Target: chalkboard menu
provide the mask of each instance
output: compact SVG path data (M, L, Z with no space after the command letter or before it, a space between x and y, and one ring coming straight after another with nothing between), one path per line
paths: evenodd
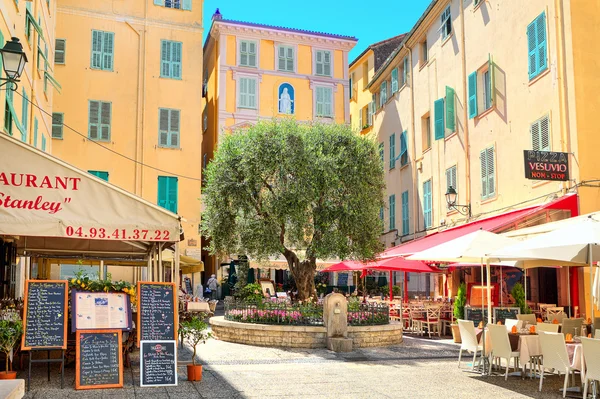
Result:
M177 341L173 340L160 341L154 340L146 341L142 340L140 348L140 386L176 386L178 381L177 376Z
M24 330L22 345L22 350L29 350L37 348L59 348L66 349L68 302L67 296L68 294L67 281L61 280L27 280L25 289L24 312L23 320Z
M487 318L488 314L487 309L483 309L479 307L465 307L465 319L473 321L476 327L480 324L479 323L485 320L484 324L487 323Z
M520 314L520 307L493 307L493 315L494 323L501 322L504 324L506 319L517 319L517 315Z
M81 330L76 332L76 380L75 378L76 389L114 388L123 387L123 369L121 351L122 341L121 330L115 329L111 330L97 330L91 331Z
M141 340L177 340L177 312L175 290L175 283L142 282L138 282L137 288L138 302L138 347Z
M193 295L193 292L191 280L189 277L185 277L187 278L184 278L185 289L187 294L192 295Z

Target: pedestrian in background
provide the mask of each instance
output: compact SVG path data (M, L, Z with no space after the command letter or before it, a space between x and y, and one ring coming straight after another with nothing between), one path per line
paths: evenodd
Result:
M214 300L217 300L217 289L219 285L215 274L212 274L210 278L209 278L207 282L207 286L210 291L210 298Z

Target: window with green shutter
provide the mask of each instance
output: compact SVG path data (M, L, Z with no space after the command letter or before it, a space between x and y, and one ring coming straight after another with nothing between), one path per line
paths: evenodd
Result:
M432 183L431 179L430 179L423 183L423 199L424 221L424 228L427 229L431 227L433 223L432 206Z
M89 102L88 137L90 139L98 141L111 141L111 103L109 102L96 101L90 100Z
M52 113L52 138L55 139L63 139L63 132L64 114L62 113Z
M315 74L321 76L332 76L332 71L331 58L332 56L330 51L320 50L315 51Z
M316 117L333 117L333 92L331 87L316 87Z
M181 79L182 77L182 43L168 40L161 40L161 69L160 76L164 78Z
M290 72L294 72L294 48L290 46L278 46L278 56L277 65L278 65L277 69L280 71Z
M550 143L550 135L549 116L547 115L534 122L530 126L530 132L532 144L532 149L540 151L550 151L551 148Z
M434 102L434 132L435 140L444 139L445 135L444 116L445 109L444 102L444 98L440 98Z
M395 229L395 220L396 216L395 207L395 195L391 195L390 197L389 195L389 212L390 216L389 221L389 229L390 231Z
M65 64L66 56L66 39L55 39L55 52L54 63L56 64L60 64L64 65Z
M402 235L408 235L409 233L409 207L408 190L404 191L401 195L402 217Z
M390 136L389 141L390 147L389 154L390 152L389 168L391 169L395 168L396 159L395 148L395 133L394 133Z
M257 109L257 78L240 77L238 80L238 107L242 108Z
M239 66L257 67L257 44L255 41L241 40L239 46L240 46L239 51Z
M387 101L388 97L387 96L387 81L383 81L380 88L380 107L383 107Z
M97 177L106 181L110 180L109 179L109 173L106 171L102 171L88 170L88 174L89 173Z
M382 167L383 167L384 163L384 143L380 143L379 146L379 154Z
M176 9L187 10L191 10L192 8L192 0L154 0L154 4L160 6L167 8Z
M394 93L398 91L398 68L394 68L391 73L391 92Z
M402 67L402 72L400 86L403 86L408 83L409 69L409 59L407 55L403 60Z
M545 12L542 12L535 20L528 25L527 29L528 51L528 68L529 80L533 79L548 68L547 55L547 44L546 17Z
M159 108L159 147L175 148L179 148L180 144L180 111L175 109L169 109Z
M457 186L457 166L455 165L445 170L447 171L446 172L446 190L447 192L450 187L452 187L457 191L458 191Z
M477 72L472 72L468 77L468 104L469 120L477 116Z
M46 138L44 134L42 134L41 147L42 151L46 152Z
M445 106L446 114L445 119L446 127L450 132L454 132L456 129L455 100L455 92L453 88L446 86L446 91Z
M481 176L481 198L486 199L491 198L495 196L495 154L494 147L492 146L485 149L480 152Z
M174 213L177 213L178 191L178 177L158 176L158 205Z
M28 114L28 110L29 100L27 94L27 93L24 88L22 91L22 128L23 128L21 132L22 134L22 141L26 143L27 137L27 132Z
M34 118L34 137L33 141L34 147L36 147L37 149L38 135L38 122L37 118Z
M114 55L114 33L96 30L92 30L92 42L91 65L92 70L93 69L113 71Z
M400 138L400 165L403 166L408 164L408 159L409 161L408 154L407 136L407 132L406 130L401 133Z

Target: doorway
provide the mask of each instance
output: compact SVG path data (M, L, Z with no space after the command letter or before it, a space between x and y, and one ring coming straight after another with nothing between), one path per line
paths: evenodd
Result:
M539 302L549 304L558 304L557 270L558 269L552 268L539 268L538 273Z

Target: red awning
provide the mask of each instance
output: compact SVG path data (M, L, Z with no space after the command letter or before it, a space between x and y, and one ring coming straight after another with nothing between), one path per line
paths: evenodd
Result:
M365 270L388 271L417 272L437 273L438 272L442 272L436 268L432 267L421 261L407 260L401 257L395 257L393 258L385 259L363 263L358 261L343 261L330 266L321 272L341 272Z
M430 234L426 236L391 248L383 252L378 256L381 258L388 258L402 256L408 256L451 240L480 229L486 230L492 232L500 231L508 226L513 225L537 214L541 211L551 209L562 209L571 211L571 216L576 216L578 213L578 207L577 194L567 194L567 195L542 205L529 207L518 210L508 212L495 216L479 220L466 224Z

